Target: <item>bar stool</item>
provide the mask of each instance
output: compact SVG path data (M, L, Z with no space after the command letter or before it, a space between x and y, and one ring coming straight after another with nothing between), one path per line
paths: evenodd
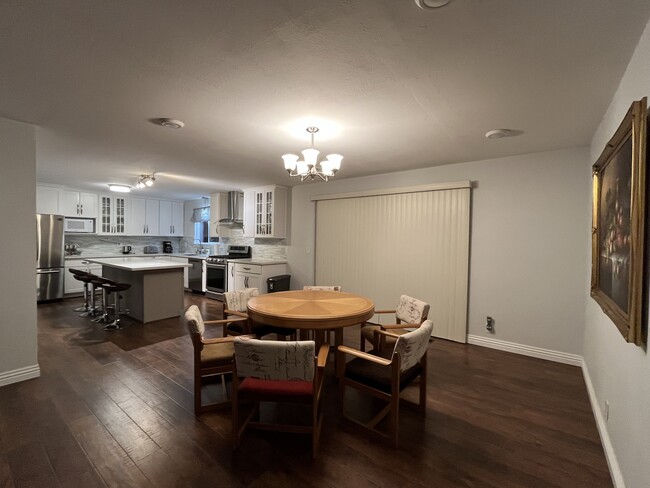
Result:
M92 284L93 290L91 296L91 309L86 315L90 317L100 317L93 319L93 322L103 322L107 320L105 307L106 303L106 293L103 287L104 283L108 280L96 275L92 275L91 286ZM101 298L101 302L98 307L96 300L96 290L102 290Z
M90 309L90 295L89 291L91 284L93 274L78 269L70 268L69 271L73 276L77 280L83 282L83 294L84 302L82 306L77 308L74 308L73 311L78 312L88 312Z
M114 300L112 305L108 305L105 307L107 311L112 309L112 316L113 320L104 327L104 330L117 330L122 328L120 322L120 314L129 311L127 309L123 312L120 309L120 301L121 297L120 292L127 290L131 287L131 284L121 282L117 282L110 280L106 280L110 282L102 285L108 294L114 293Z

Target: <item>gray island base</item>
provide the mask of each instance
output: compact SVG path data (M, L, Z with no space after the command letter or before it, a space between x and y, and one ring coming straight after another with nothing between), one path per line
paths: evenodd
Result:
M123 299L121 305L122 310L129 309L129 315L140 322L147 323L168 318L181 316L184 308L183 296L184 292L184 268L191 266L186 263L154 258L109 258L91 260L102 265L102 276L112 280L127 283L131 285L129 289L121 292Z

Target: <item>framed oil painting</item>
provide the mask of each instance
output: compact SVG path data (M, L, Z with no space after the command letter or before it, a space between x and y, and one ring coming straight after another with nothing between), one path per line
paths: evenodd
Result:
M626 341L641 345L645 342L647 332L643 326L644 314L644 239L645 233L646 181L647 102L645 98L633 103L616 132L593 167L593 210L591 295L615 324Z

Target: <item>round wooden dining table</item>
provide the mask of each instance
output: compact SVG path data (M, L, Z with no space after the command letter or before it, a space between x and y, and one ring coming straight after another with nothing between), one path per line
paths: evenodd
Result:
M317 347L323 343L326 331L333 330L335 339L335 348L342 344L343 334L343 328L354 325L363 323L374 316L374 302L366 297L350 293L318 290L296 290L259 295L250 299L247 306L249 319L253 322L302 330L313 330ZM336 353L337 363L340 362Z

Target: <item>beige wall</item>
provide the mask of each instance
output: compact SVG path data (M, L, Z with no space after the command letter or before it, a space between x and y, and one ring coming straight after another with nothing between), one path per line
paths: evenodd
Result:
M586 322L584 336L584 359L594 390L598 406L602 411L605 401L609 402L609 420L604 423L615 454L620 472L614 464L613 471L619 488L624 484L628 488L647 488L650 484L650 465L648 461L650 453L650 357L645 349L625 342L615 326L593 299L587 297L586 310ZM620 123L632 102L650 94L650 26L649 22L609 107L592 140L590 161L585 169L589 170ZM591 241L587 238L583 244L587 252L589 265L591 257ZM585 284L585 296L590 296L588 275ZM645 225L650 225L648 218ZM649 269L647 262L644 269Z
M0 267L2 274L0 281L0 385L38 376L36 315L35 240L35 130L33 126L0 118L0 227L4 232L0 257Z
M585 304L584 277L588 270L584 242L590 231L590 207L587 196L591 190L587 147L533 154L486 161L457 164L319 184L294 186L292 193L292 231L288 253L293 289L313 282L314 206L310 201L311 195L465 180L474 181L472 209L469 314L469 333L475 335L572 354L581 354ZM496 320L495 334L489 335L484 326L487 314ZM407 259L408 255L397 253L395 259Z

